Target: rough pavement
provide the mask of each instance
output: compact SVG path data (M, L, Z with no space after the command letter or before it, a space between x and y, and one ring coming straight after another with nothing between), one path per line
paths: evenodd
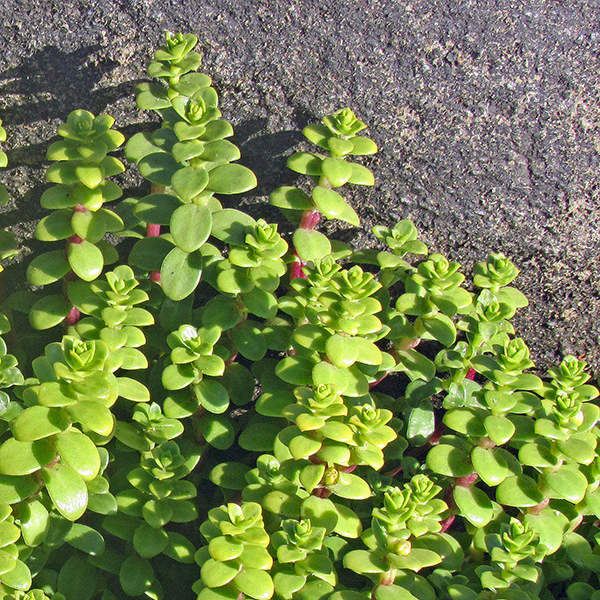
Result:
M600 129L600 3L596 0L560 2L505 0L417 0L413 2L386 0L156 0L31 1L3 0L0 4L0 116L7 127L10 168L3 176L15 200L1 216L2 225L15 227L21 237L29 234L42 212L37 202L44 188L44 153L58 122L76 107L114 114L121 129L130 136L149 118L134 107L132 85L145 79L145 63L166 29L197 33L205 71L214 78L224 116L234 124L244 163L256 171L260 186L246 202L269 219L279 218L265 203L269 190L295 178L285 170L285 159L302 139L297 130L340 107L349 106L366 122L381 151L368 165L376 172L377 186L353 194L366 231L346 230L341 235L362 245L373 243L370 227L381 222L390 225L400 218L413 218L430 247L470 267L492 251L504 251L523 270L517 282L532 302L515 323L541 369L551 366L567 352L583 355L597 370L600 365L599 179ZM136 185L139 181L131 174L125 179Z

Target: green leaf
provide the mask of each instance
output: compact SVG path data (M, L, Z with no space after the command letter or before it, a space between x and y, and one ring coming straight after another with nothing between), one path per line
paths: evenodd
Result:
M596 456L596 452L597 438L595 434L588 432L572 435L568 440L562 441L557 441L557 446L559 450L569 458L574 461L581 464L590 464ZM586 407L596 405L583 405ZM594 423L597 420L593 419Z
M41 330L48 329L57 325L62 322L69 313L71 308L70 304L63 296L51 295L42 298L36 302L32 307L29 316L30 323L36 329Z
M16 566L10 571L2 574L2 582L6 587L19 590L23 592L27 591L31 587L32 581L32 576L29 567L23 562L17 559Z
M496 501L501 504L518 507L520 508L525 507L536 506L545 498L539 490L536 482L530 477L526 475L515 476L509 477L500 483L496 491Z
M320 147L326 149L328 148L328 141L332 138L332 134L327 127L319 123L308 124L302 131L302 134L309 140Z
M145 89L140 89L136 95L136 106L142 110L158 110L171 107L171 102L166 96L166 89L161 85L154 83L149 83Z
M487 434L483 425L483 418L482 414L486 414L481 410L465 407L463 408L453 408L448 410L443 417L443 422L451 429L460 433L476 437L482 437Z
M420 380L429 381L435 377L436 371L435 364L415 349L411 349L406 351L402 350L397 350L398 365L393 369L405 372L411 380L422 379Z
M448 444L441 443L432 447L427 454L426 463L428 468L434 472L443 475L451 477L462 477L472 473L468 455L464 450Z
M515 426L507 417L496 415L490 415L485 418L484 422L484 426L489 437L497 445L503 445L511 439L516 430Z
M207 188L211 191L220 194L239 194L251 190L257 186L257 181L253 172L246 167L236 164L224 164L216 167L209 172L209 182Z
M239 323L245 315L238 305L236 298L230 298L220 295L208 301L205 306L202 316L202 321L205 326L215 325L224 331L230 329Z
M293 355L284 358L277 364L276 371L277 376L281 378L285 382L296 385L310 385L312 382L312 370L314 366L313 362L300 356Z
M358 574L373 573L381 573L389 570L389 566L383 558L383 557L376 553L365 550L355 550L345 554L343 561L344 567L353 571ZM359 598L365 598L361 593ZM358 592L352 592L358 596Z
M212 226L212 215L209 207L192 204L185 204L175 210L170 221L170 230L173 237L173 241L182 251L190 253L200 248L206 241L210 235Z
M150 589L155 580L155 574L149 561L136 555L132 555L124 560L119 572L119 579L124 592L130 596L140 596Z
M176 161L181 163L190 159L200 156L203 152L205 147L205 143L199 140L187 140L189 141L177 142L172 149L172 154L176 160Z
M395 585L390 585L388 586L378 586L375 590L373 600L395 600L399 598L403 600L419 600L420 598L426 596L414 595L418 593L415 589L415 594L412 593L405 588ZM336 600L333 596L328 600ZM352 600L351 596L346 600ZM426 588L427 592L428 593L430 588ZM437 560L434 557L433 560Z
M125 149L125 157L131 162L137 163L146 156L160 151L159 147L152 141L152 133L140 132L133 135L127 143Z
M298 152L291 155L287 160L287 167L292 170L298 173L308 175L319 176L322 174L321 167L321 163L323 162L323 158L318 155L302 152Z
M162 237L148 237L137 241L129 256L129 264L140 268L146 271L160 271L162 265L166 257L174 248L173 243Z
M204 190L208 184L209 180L209 175L206 170L202 167L197 168L189 166L180 169L174 173L171 182L171 186L178 196L186 202L190 201Z
M349 181L353 173L353 169L352 165L341 158L327 158L321 162L321 169L322 173L331 183L334 187L338 187Z
M139 170L143 177L153 183L166 186L170 186L172 178L175 172L182 167L175 160L172 155L165 152L160 152L147 155L141 159L138 165Z
M195 548L193 544L182 535L176 532L169 532L169 544L162 553L174 560L187 564L193 564L194 560Z
M237 462L227 462L216 465L211 471L208 478L216 485L225 489L242 490L247 484L245 477L246 473L250 470L249 466L245 464Z
M333 383L336 387L339 393L352 397L358 397L367 394L369 390L369 384L364 374L356 365L346 368L339 368L332 364L321 360L312 370L312 379L316 385L323 385Z
M422 317L422 323L424 328L431 337L448 347L455 343L456 337L456 329L451 319L443 314L439 313L431 317Z
M188 253L176 247L166 257L161 268L161 282L165 295L172 300L179 301L184 299L194 292L200 281L202 273L202 255L198 252Z
M349 473L340 472L338 481L335 484L328 486L329 490L336 496L353 500L363 500L371 497L372 493L371 489L367 482L357 475Z
M302 502L301 513L302 519L310 519L311 523L313 527L323 527L329 532L334 530L338 521L338 516L336 506L329 498L322 498L312 495Z
M567 529L569 521L565 515L548 507L544 509L538 514L525 514L523 521L539 535L540 543L546 546L551 554L558 550L562 546L564 533Z
M321 233L315 230L297 229L293 235L293 241L294 247L300 258L305 262L321 259L331 254L331 244L328 238Z
M91 281L97 278L101 273L104 265L104 261L102 253L99 248L85 239L80 243L69 243L67 249L67 257L72 270L79 277L85 281Z
M150 393L144 384L134 379L127 377L117 377L118 387L118 392L119 396L134 402L150 402Z
M91 481L99 474L101 465L100 456L95 445L87 436L73 428L63 432L56 437L56 446L62 460L77 473L80 477L86 481Z
M23 540L28 546L33 547L37 546L43 542L48 531L49 525L49 516L48 511L40 501L36 500L30 500L21 506L20 513L21 528Z
M265 319L270 319L275 317L278 308L277 303L277 299L274 295L259 288L255 287L249 292L242 295L242 299L250 313Z
M75 175L80 182L90 189L95 189L103 181L105 174L104 169L99 164L89 163L84 163L76 166L75 169Z
M208 588L219 588L232 581L239 571L239 567L237 563L223 562L211 558L201 563L201 575L202 581Z
M209 379L205 377L199 383L194 385L193 388L197 399L203 407L211 413L216 414L221 414L225 412L229 406L229 394L223 385L214 379Z
M428 398L421 401L417 407L411 408L407 422L406 438L414 445L419 446L424 444L428 441L435 429L435 417L431 400Z
M204 415L199 424L200 431L207 442L216 448L224 451L232 445L235 437L235 432L229 419L225 415L209 414Z
M247 404L253 400L256 387L254 376L248 369L239 363L233 362L227 366L223 375L220 379L220 383L225 387L233 403L239 406Z
M237 588L244 594L256 600L269 600L272 596L274 592L274 585L269 573L259 570L246 567L243 567L239 574L233 580Z
M348 538L355 539L359 538L363 530L361 521L357 514L351 509L343 504L335 504L338 515L338 520L334 530L338 534L343 537Z
M246 358L253 361L260 360L265 356L267 349L266 343L258 323L248 319L231 330L232 338L235 345L240 354Z
M171 521L174 512L171 504L167 503L169 501L153 500L149 500L144 505L142 509L143 518L151 527L158 528L162 527Z
M314 209L314 205L310 197L302 190L296 187L284 186L277 189L270 194L269 199L270 204L279 208L290 210L299 210L301 211Z
M337 334L335 334L327 339L326 346L327 356L334 365L341 368L353 365L359 357L359 349L357 345L353 344L354 339L350 337Z
M409 315L413 315L415 316L427 314L431 311L431 307L426 298L420 296L415 293L405 293L398 297L395 306L397 311Z
M26 476L16 476L0 475L0 503L9 504L13 504L24 500L38 491L40 486L33 478Z
M56 210L51 214L41 219L36 226L34 235L37 240L44 241L56 241L65 239L73 235L74 231L71 223L74 212L68 208L64 210Z
M60 463L56 463L53 467L44 469L42 475L49 495L54 505L63 517L71 521L76 521L85 513L88 502L88 491L85 483L78 474L69 467Z
M136 551L142 558L149 559L163 552L169 542L169 538L167 532L160 528L154 528L146 523L142 523L136 530L134 535L133 542Z
M104 405L94 401L88 400L80 401L76 404L65 409L73 420L80 423L85 427L102 436L107 437L111 435L114 425L114 417L108 408Z
M509 474L508 467L505 461L500 454L493 449L476 446L471 453L471 461L480 478L489 486L496 486L502 482Z
M546 492L549 497L564 499L574 504L580 502L585 496L588 483L587 479L583 473L578 470L577 466L568 464L562 466L559 470L551 472L545 474L544 479L546 485L551 490Z
M352 173L349 179L348 178L348 183L356 184L361 185L373 186L375 182L374 177L370 170L363 166L355 163L350 163L352 169Z
M202 160L215 163L227 163L238 160L240 159L241 155L239 148L234 144L225 140L216 140L211 142L206 143L203 151L201 155Z
M105 549L105 543L104 539L100 533L94 529L86 525L78 523L74 523L67 534L65 535L64 540L72 546L90 555L94 556L103 554Z
M353 149L349 154L356 155L371 155L377 153L378 148L376 144L371 139L363 137L359 136L352 138L353 145Z
M315 203L320 212L329 219L336 218L355 226L359 225L360 221L358 216L354 210L338 192L318 186L313 189L312 196Z
M134 209L135 216L147 223L152 223L162 225L169 225L172 215L179 207L184 206L183 202L175 196L168 194L151 194L136 202Z
M102 213L98 212L84 211L86 212L76 212L72 213L71 223L74 233L93 244L97 243L104 235L107 231L106 224ZM116 229L122 229L120 227Z
M50 408L42 406L33 406L20 413L12 423L13 434L18 441L29 442L45 438L58 433L66 429L71 423L62 408Z
M461 486L454 487L453 494L453 498L461 514L470 522L477 527L483 527L488 524L493 517L494 511L492 502L486 493L475 486L475 484L467 487Z
M6 475L26 475L35 472L52 461L56 454L52 446L47 439L40 439L36 441L29 441L23 442L13 438L9 438L0 447L0 473Z
M246 226L255 227L256 222L250 215L234 209L222 209L224 210L215 211L212 215L213 220L212 231L213 236L229 245L243 246L245 244L246 230Z

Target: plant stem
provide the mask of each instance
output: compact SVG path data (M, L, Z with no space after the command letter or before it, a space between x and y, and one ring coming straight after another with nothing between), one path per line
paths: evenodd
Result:
M529 507L526 512L529 514L537 515L543 511L549 504L550 500L549 498L544 498L541 502L534 506Z
M321 219L321 214L318 210L304 210L298 229L310 230L314 229ZM294 248L293 253L295 259L292 263L290 269L290 280L297 278L307 278L302 267L306 265L304 261L303 262Z
M155 224L147 223L146 236L149 237L159 237L161 232L161 227L159 224ZM161 275L160 271L151 271L149 276L151 281L156 282L154 283L160 284L161 280Z
M159 237L161 234L161 227L159 224L147 223L146 232L146 237ZM165 186L153 183L151 186L151 194L157 194L164 193L165 189ZM160 285L161 281L161 276L160 271L151 271L149 276L150 280Z
M64 328L66 329L77 324L81 317L81 312L75 306L71 306L69 311L63 322ZM63 294L65 299L70 302L68 295L68 282L79 280L78 276L71 270L63 279ZM73 244L82 244L85 240L75 233L66 240L65 253L68 255L69 246ZM84 213L89 212L89 209L78 203L73 209L73 213Z

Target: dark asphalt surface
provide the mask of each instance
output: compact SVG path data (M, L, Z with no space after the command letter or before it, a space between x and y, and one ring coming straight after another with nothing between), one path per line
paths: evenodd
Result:
M532 302L516 323L541 370L553 364L565 353L583 354L596 370L600 365L599 177L600 129L600 1L550 0L417 0L410 2L387 0L239 0L23 1L0 1L0 115L10 136L6 147L11 163L4 177L14 200L0 220L24 237L43 213L37 202L44 188L44 153L58 123L74 108L112 113L123 132L131 136L149 117L136 110L131 88L145 77L145 63L166 29L197 33L205 71L214 78L224 116L234 124L244 163L256 171L260 186L245 202L269 220L279 216L265 204L268 191L294 179L284 161L302 139L297 130L327 113L348 105L369 124L371 137L380 145L380 153L368 163L378 178L375 188L357 190L353 200L367 230L345 229L342 235L362 246L373 243L370 226L409 217L416 222L429 246L470 267L492 251L504 251L523 270L517 282ZM139 183L132 174L125 181Z

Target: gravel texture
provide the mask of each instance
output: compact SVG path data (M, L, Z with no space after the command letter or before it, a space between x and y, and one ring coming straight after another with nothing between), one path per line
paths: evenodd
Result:
M133 85L145 79L145 63L167 29L197 33L205 71L214 78L224 116L234 124L244 163L256 171L260 186L246 201L254 212L275 220L278 214L265 203L269 190L294 180L284 161L303 139L298 130L327 113L348 105L369 124L371 137L380 145L380 153L368 162L378 178L375 188L355 191L353 199L366 230L344 229L342 236L360 246L373 243L370 226L409 217L415 221L428 245L469 267L492 251L504 251L523 270L517 282L532 302L515 323L542 371L568 353L584 355L596 371L600 366L599 180L600 128L600 2L576 0L417 0L413 2L386 0L127 0L55 1L0 1L0 115L7 129L10 167L4 177L14 200L0 220L24 238L43 213L37 202L44 188L44 154L59 121L75 108L112 113L124 134L131 135L151 118L134 108ZM132 173L124 179L135 187L140 182Z

